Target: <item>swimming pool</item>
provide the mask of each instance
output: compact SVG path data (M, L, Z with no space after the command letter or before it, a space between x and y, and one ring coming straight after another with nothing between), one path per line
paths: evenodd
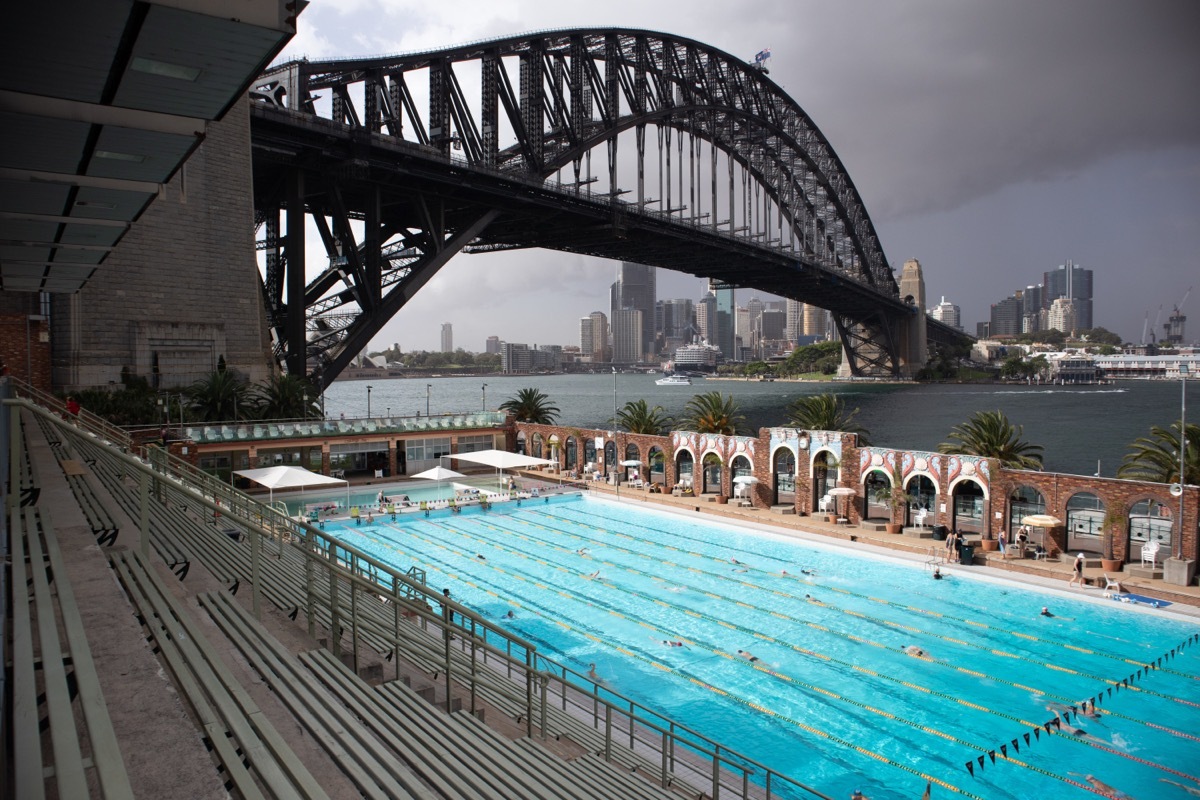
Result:
M921 565L745 530L708 520L584 497L353 527L330 525L327 531L403 569L416 562L427 570L432 585L450 587L457 599L499 620L512 608L517 618L501 621L557 659L584 671L590 662L610 687L832 796L844 797L860 786L868 798L917 798L932 779L935 797L1006 798L1094 796L1087 774L1135 797L1187 797L1184 787L1200 787L1200 691L1195 624L1151 610L983 579L958 568L947 580L933 581ZM1054 711L1086 698L1096 698L1101 719L1067 718L1086 735L1050 734ZM921 647L926 657L906 656L905 646ZM1057 616L1041 617L1045 605Z

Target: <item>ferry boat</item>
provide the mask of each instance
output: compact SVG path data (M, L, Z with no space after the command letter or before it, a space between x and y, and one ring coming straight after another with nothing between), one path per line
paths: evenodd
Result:
M666 375L656 381L656 385L663 386L686 385L691 385L691 380L689 377L682 375Z

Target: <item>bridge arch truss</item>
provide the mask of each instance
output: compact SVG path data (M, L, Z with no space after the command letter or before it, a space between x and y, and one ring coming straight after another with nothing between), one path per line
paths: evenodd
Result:
M904 366L906 330L921 313L903 302L870 218L849 174L813 121L763 70L695 40L642 30L590 29L541 32L394 57L290 62L265 73L252 93L256 207L266 265L264 283L278 354L291 371L306 370L329 382L429 277L457 252L542 247L662 266L709 278L718 284L755 288L831 310L853 374L899 374ZM315 277L288 266L304 262L302 211L315 221L330 265Z

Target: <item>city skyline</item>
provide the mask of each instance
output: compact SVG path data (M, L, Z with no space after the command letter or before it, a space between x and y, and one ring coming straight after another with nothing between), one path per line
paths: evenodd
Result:
M1200 68L1190 32L1200 23L1200 6L1173 2L1099 5L1080 0L972 5L867 2L867 7L787 7L751 0L736 7L668 1L651 6L616 0L600 21L586 8L519 2L417 8L406 0L361 0L338 5L312 4L301 17L300 32L283 57L372 55L432 48L535 29L619 24L686 35L748 60L772 44L771 75L815 121L849 170L894 267L915 256L922 262L929 298L943 297L960 307L965 330L988 318L991 303L1070 259L1095 271L1102 290L1094 299L1094 323L1139 341L1145 316L1153 323L1161 305L1164 321L1194 281L1200 234L1200 119L1189 102ZM554 252L519 251L455 258L382 330L372 347L398 342L407 350L436 350L440 323L451 319L461 346L478 351L489 334L509 341L574 342L580 318L608 305L602 301L617 266L611 262ZM660 270L659 297L699 299L703 282L691 276ZM844 61L847 40L855 41L855 59Z

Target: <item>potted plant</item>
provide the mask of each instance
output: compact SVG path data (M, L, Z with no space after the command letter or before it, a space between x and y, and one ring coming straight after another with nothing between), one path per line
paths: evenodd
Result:
M903 530L903 523L895 520L895 510L907 501L903 492L903 474L898 462L898 455L896 455L897 463L893 463L889 472L890 486L877 485L873 498L875 502L883 505L889 509L889 522L885 523L886 532L890 534L900 534Z
M1103 541L1102 568L1105 572L1115 572L1120 570L1122 566L1122 559L1114 557L1114 535L1119 531L1124 532L1125 527L1128 523L1128 510L1122 506L1115 506L1107 509L1101 524ZM1155 502L1151 501L1151 513Z

